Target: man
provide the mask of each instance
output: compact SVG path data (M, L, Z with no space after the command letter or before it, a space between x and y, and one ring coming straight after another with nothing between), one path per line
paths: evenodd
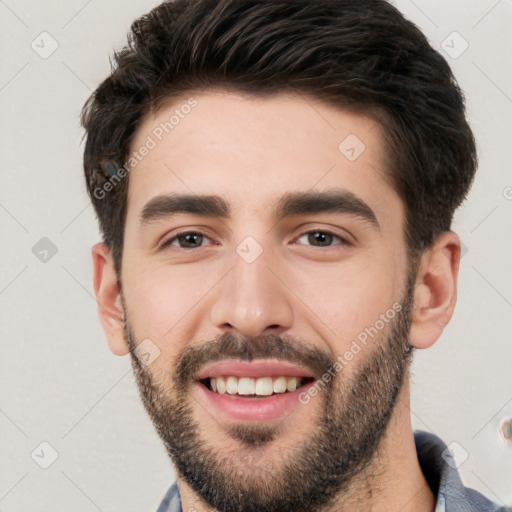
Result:
M158 511L417 511L501 510L482 495L464 487L446 455L446 446L435 435L412 431L409 406L409 371L413 350L434 344L451 318L456 303L460 240L450 228L453 215L471 187L477 161L473 135L466 121L463 97L445 60L428 43L422 33L385 0L261 1L178 0L161 5L133 24L128 46L116 54L114 70L85 104L82 121L86 131L84 166L88 189L101 225L103 242L93 246L94 284L101 322L114 355L130 354L142 400L175 466L178 475Z

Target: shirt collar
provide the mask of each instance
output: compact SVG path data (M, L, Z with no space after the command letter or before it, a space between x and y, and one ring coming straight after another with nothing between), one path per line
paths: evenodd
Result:
M506 512L505 507L501 507L492 502L480 493L463 485L457 469L458 465L449 447L436 435L423 431L416 431L414 435L418 459L422 471L436 499L436 505L435 512Z

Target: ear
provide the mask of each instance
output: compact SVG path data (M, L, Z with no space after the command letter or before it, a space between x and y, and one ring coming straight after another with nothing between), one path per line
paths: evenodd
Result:
M100 322L105 333L110 350L117 355L125 355L129 353L130 349L125 339L124 330L124 312L121 297L121 291L120 284L117 279L115 268L111 251L104 243L98 243L93 246L91 251L93 263L93 284L97 302Z
M430 248L423 253L421 257L415 284L413 315L410 334L410 344L419 349L430 347L436 342L451 318L455 307L457 296L457 280L460 261L461 246L459 236L451 231L446 231L439 236Z

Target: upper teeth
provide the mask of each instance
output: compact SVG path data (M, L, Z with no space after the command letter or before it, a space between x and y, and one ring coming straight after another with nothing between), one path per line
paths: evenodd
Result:
M273 379L272 377L263 377L255 379L247 377L242 377L238 378L234 376L229 376L225 377L215 377L210 379L212 390L222 394L228 393L228 394L251 395L262 395L260 396L272 395L272 393L284 393L287 391L295 391L301 384L302 378L281 376Z

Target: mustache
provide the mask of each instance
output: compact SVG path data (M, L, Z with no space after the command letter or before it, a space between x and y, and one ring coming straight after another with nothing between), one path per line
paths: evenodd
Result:
M335 362L329 354L319 348L311 346L299 340L271 334L254 338L238 337L230 333L226 333L219 338L208 342L200 346L189 346L185 348L179 358L174 378L176 385L184 389L195 380L201 368L206 364L228 359L233 359L249 362L260 359L271 359L291 362L305 367L318 379L332 367Z

